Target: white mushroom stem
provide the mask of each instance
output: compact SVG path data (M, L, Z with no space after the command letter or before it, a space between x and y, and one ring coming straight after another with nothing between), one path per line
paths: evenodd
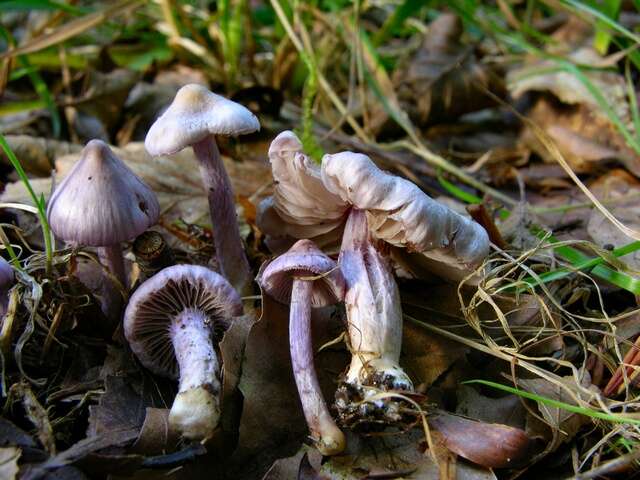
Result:
M339 263L347 284L345 303L348 321L348 328L353 357L345 381L356 386L374 385L380 388L409 390L413 388L409 378L399 365L402 339L402 315L399 292L388 261L381 253L371 240L365 211L353 208L351 211L345 227Z
M207 193L214 235L217 262L221 273L241 294L250 292L251 273L240 235L235 207L235 200L233 190L216 143L213 136L209 136L193 145L193 150L199 162L200 170Z
M330 413L322 394L314 365L311 323L311 304L313 285L313 281L296 278L293 282L290 310L289 334L291 358L294 376L306 421L317 448L324 455L336 455L344 450L346 442L343 432L336 425Z
M109 270L121 283L126 290L128 286L121 244L118 243L114 245L99 247L98 254L101 261Z
M169 415L169 423L187 438L200 439L211 437L218 424L220 415L219 402L220 382L218 378L220 366L212 341L211 330L208 317L199 310L187 309L177 316L171 326L169 332L173 345L180 372L179 391L175 399Z

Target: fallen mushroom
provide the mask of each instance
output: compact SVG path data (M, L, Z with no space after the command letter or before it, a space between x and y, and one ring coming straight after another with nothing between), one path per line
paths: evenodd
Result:
M314 364L311 325L311 308L332 305L342 300L344 295L344 280L335 262L316 247L314 243L308 240L300 240L287 252L269 263L260 273L258 281L264 292L281 303L290 304L289 339L293 371L303 410L311 435L319 451L324 455L336 455L344 450L346 441L343 433L336 425L322 396Z
M58 237L72 244L98 247L101 260L123 285L127 286L121 243L133 239L155 223L159 216L160 208L154 192L118 158L102 140L90 140L83 150L81 158L55 190L48 203L47 216L53 233Z
M231 285L220 275L202 266L188 265L176 265L164 269L143 283L131 297L124 316L124 326L125 336L132 350L143 365L156 374L179 379L179 390L170 411L169 420L170 426L181 432L184 437L192 439L203 439L211 437L219 422L220 364L213 342L213 334L227 329L232 318L241 314L242 308L240 297Z
M199 163L204 186L207 192L213 228L217 263L222 274L240 292L247 293L252 277L244 250L238 227L233 190L215 140L215 135L233 136L250 133L259 130L260 126L257 118L243 106L211 92L198 84L189 84L179 90L173 102L151 127L145 139L145 149L153 156L174 154L188 146L192 147Z

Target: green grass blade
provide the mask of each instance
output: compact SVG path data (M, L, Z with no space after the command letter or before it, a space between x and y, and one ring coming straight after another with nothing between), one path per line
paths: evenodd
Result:
M38 198L31 185L29 179L20 162L17 158L2 134L0 134L0 145L25 187L38 211L38 215L40 222L45 244L46 264L47 273L51 267L53 255L53 248L50 229L46 215L45 201L43 196Z
M461 383L464 384L480 384L506 392L553 407L568 411L574 413L584 415L589 417L614 423L626 423L636 425L640 425L640 420L626 416L606 413L593 409L573 405L568 403L545 397L505 385L485 380L469 380Z
M640 43L640 36L628 30L619 23L596 9L591 7L583 2L574 0L562 0L560 2L574 11L582 11L594 17L603 25L608 27L636 43Z
M592 269L590 273L601 279L626 290L636 295L640 295L640 279L623 272L617 271L603 264L607 260L602 257L590 257L579 250L566 245L559 245L551 248L557 255L571 264L572 268L565 268L539 274L541 281L545 283L562 278L578 270ZM481 204L483 199L461 189L445 179L442 175L438 173L438 180L445 190L458 199L466 203L473 204ZM633 242L610 252L615 258L640 250L640 242ZM552 243L558 242L558 239L543 229L535 225L530 228L531 232L541 239L546 239ZM535 286L541 283L531 277L527 277L523 281L531 286ZM506 219L510 214L509 210L501 209L499 215L501 219ZM515 285L506 285L505 290L516 287ZM526 287L519 287L520 291Z
M432 1L414 0L404 0L400 5L395 8L393 12L384 22L382 26L373 37L372 41L375 46L378 46L383 43L399 29L407 18L413 15L424 7L432 3Z
M607 52L612 39L611 29L600 19L596 23L595 29L596 29L593 47L602 55L606 55ZM615 22L617 20L620 10L622 2L621 0L605 0L600 6L600 11L601 13Z
M26 10L61 11L75 15L79 15L84 12L80 9L64 2L59 2L51 0L5 0L0 2L0 11L22 11Z

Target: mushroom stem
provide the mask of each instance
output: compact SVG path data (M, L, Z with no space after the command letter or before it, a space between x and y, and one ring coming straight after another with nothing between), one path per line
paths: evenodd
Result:
M231 183L223 164L217 145L213 136L209 136L194 144L193 149L199 164L203 182L207 192L211 218L214 231L214 240L217 261L221 274L242 294L250 293L251 273L240 235L235 207L235 200Z
M306 421L318 449L323 455L336 455L344 450L346 441L343 433L336 425L329 411L322 394L315 369L313 354L311 322L311 309L313 285L312 281L297 278L293 280L290 312L289 335L291 357L294 376Z
M365 211L353 208L346 223L340 255L339 263L347 284L345 303L347 313L350 342L353 353L351 364L345 379L347 383L357 387L372 386L386 390L396 389L405 390L412 390L413 386L409 378L399 365L402 339L402 314L398 289L388 260L371 240Z
M128 288L128 284L126 276L121 244L119 243L113 245L100 247L98 253L101 261L117 279L121 282L122 286L126 289Z
M209 320L203 312L193 309L186 309L176 317L170 328L170 335L173 345L180 372L179 390L169 414L169 424L182 432L184 437L201 439L211 437L218 424L220 414L218 397L220 389L220 383L218 378L220 366L216 352L213 346L209 324Z

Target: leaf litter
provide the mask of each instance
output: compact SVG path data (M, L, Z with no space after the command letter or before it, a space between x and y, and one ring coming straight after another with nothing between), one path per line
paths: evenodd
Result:
M287 327L288 309L256 294L245 299L245 313L227 332L219 347L223 361L222 418L214 437L203 443L190 442L171 429L168 417L176 386L143 370L128 350L105 305L126 299L122 291L101 279L104 271L92 249L57 247L49 273L33 198L3 156L0 237L7 253L17 252L16 282L0 331L2 410L0 421L0 477L5 478L158 478L354 479L367 478L535 478L538 474L586 478L634 470L637 424L618 420L633 417L638 407L634 345L640 332L636 299L638 158L637 53L632 44L635 11L605 12L608 23L579 20L593 17L592 6L568 1L564 8L458 2L418 7L412 3L346 6L335 2L289 6L277 0L264 3L222 2L218 10L184 4L125 2L106 8L81 1L81 7L27 12L13 9L0 22L9 35L2 47L0 130L28 173L31 189L46 199L78 159L83 142L100 137L157 193L163 214L157 227L180 262L210 265L216 226L210 226L205 196L192 152L151 159L141 143L150 125L184 83L200 83L250 106L264 124L261 134L220 143L224 161L235 191L241 231L254 272L271 254L257 223L259 201L271 193L273 180L266 153L271 138L290 127L317 134L313 144L303 146L331 152L361 149L386 169L397 171L463 213L465 202L482 203L486 223L503 242L471 277L454 279L411 256L394 255L405 317L401 363L416 385L416 392L405 397L403 421L391 427L368 425L346 430L349 449L342 455L323 459L311 445L291 370ZM313 312L315 362L325 399L329 404L351 354L343 340L346 318L340 306ZM499 441L516 430L526 432L527 454L522 463L504 459L507 447ZM484 385L462 383L478 379L516 387L534 396L528 399ZM133 278L143 278L132 251L126 257ZM64 128L56 139L50 98ZM593 39L610 37L605 54ZM620 382L609 396L603 393L615 376ZM564 403L580 408L581 414L563 409ZM612 420L593 420L592 411Z

